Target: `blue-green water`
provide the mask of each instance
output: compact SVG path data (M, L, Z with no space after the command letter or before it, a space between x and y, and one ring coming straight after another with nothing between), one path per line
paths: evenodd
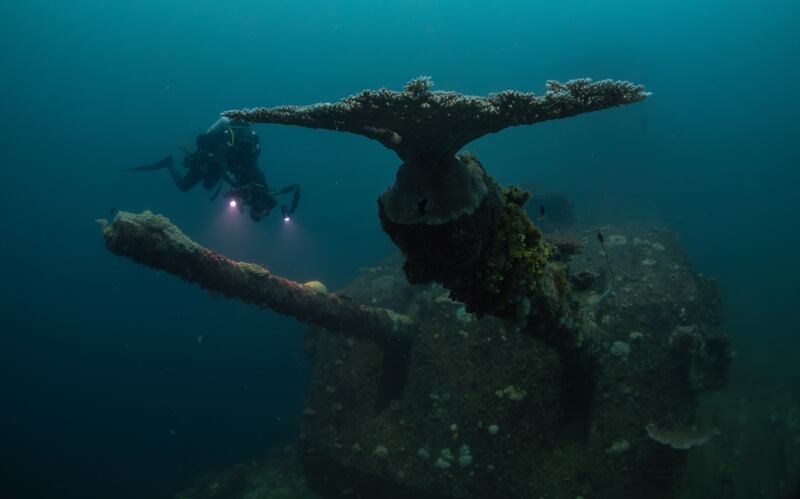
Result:
M584 222L637 221L667 225L680 233L696 268L721 280L727 324L737 355L730 391L746 394L755 387L782 384L797 394L800 353L796 315L800 271L796 261L799 170L797 139L800 3L788 0L633 2L620 0L551 2L405 1L165 1L31 1L0 4L0 306L2 311L0 341L0 497L119 498L165 497L206 471L261 456L266 448L290 444L297 435L309 371L300 347L300 323L210 295L173 278L132 264L105 251L94 219L108 216L110 208L165 213L195 239L234 258L256 261L298 281L320 279L335 289L393 250L377 219L376 198L393 180L398 158L378 144L352 135L277 126L257 126L264 149L259 162L273 185L301 182L305 195L291 227L272 216L257 225L228 213L202 189L179 194L163 172L133 177L119 170L154 161L193 141L223 110L244 106L298 104L334 100L367 87L399 88L415 75L432 75L437 88L479 94L510 88L543 92L545 80L582 77L626 79L645 84L654 95L643 103L566 120L508 130L470 144L495 178L507 184L535 180L547 190L568 191Z

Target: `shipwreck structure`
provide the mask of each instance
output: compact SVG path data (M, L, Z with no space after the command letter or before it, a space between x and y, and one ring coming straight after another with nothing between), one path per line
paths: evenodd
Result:
M483 97L431 91L432 80L423 77L410 81L403 91L367 90L333 103L225 112L237 120L331 129L364 135L395 151L402 161L394 185L377 199L381 226L403 253L364 273L340 293L324 293L276 275L260 265L233 261L197 244L160 215L120 213L112 222L100 222L108 249L227 296L293 316L312 324L305 344L315 369L297 454L313 487L327 497L441 498L550 497L669 497L680 473L687 442L665 445L659 439L690 434L697 392L725 384L730 356L727 339L713 330L722 315L714 281L693 272L674 237L666 229L608 228L607 248L618 265L611 276L592 232L576 227L557 238L545 238L524 212L529 193L513 186L500 187L474 155L458 151L471 140L512 126L529 124L637 102L648 97L643 87L626 82L575 80L566 83L550 82L544 95L507 91Z
M549 339L562 350L580 346L581 338L569 305L566 278L560 265L551 262L552 248L542 240L540 231L531 223L523 208L530 194L516 187L501 188L472 153L457 155L461 148L475 139L513 126L533 124L641 101L649 95L642 86L622 81L577 79L564 83L548 81L548 91L543 96L509 90L482 97L432 90L432 79L422 76L407 83L403 91L366 90L333 103L229 111L223 114L230 118L259 123L271 123L350 132L373 139L395 152L402 161L394 185L378 198L379 214L383 229L407 257L403 270L412 284L436 282L447 288L455 299L464 303L470 313L489 314L514 321Z

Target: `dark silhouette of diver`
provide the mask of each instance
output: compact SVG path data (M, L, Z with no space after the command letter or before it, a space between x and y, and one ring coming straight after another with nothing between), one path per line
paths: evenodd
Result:
M201 181L206 191L218 186L210 200L215 200L225 182L232 187L223 196L233 206L238 207L242 213L245 205L250 207L250 218L255 222L268 215L277 204L276 196L293 192L292 204L281 206L283 218L286 222L297 208L300 197L300 185L293 185L277 190L270 189L264 175L257 165L257 160L261 150L258 137L248 123L228 120L230 119L222 117L204 133L200 134L196 140L197 148L194 153L187 151L183 161L184 175L176 165L171 155L153 164L125 170L129 171L152 171L169 168L173 181L181 192L189 191Z

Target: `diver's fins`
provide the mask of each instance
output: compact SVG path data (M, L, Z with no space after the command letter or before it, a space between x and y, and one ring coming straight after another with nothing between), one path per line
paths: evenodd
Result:
M171 167L173 163L173 157L170 155L159 161L155 163L148 165L137 167L125 169L123 171L131 172L148 171L153 171Z

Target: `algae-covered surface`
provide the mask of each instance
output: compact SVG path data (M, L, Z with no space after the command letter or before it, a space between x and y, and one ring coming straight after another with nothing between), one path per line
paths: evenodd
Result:
M290 452L286 455L244 465L236 465L208 476L177 495L175 499L316 499L320 497L312 492L309 488L301 468Z
M405 372L397 373L395 365L386 365L384 349L370 341L347 338L313 327L307 333L305 349L315 365L297 454L311 487L326 497L438 498L585 497L670 497L675 493L685 468L687 454L651 439L646 429L650 425L672 429L689 429L696 423L697 393L724 385L730 356L725 338L716 331L721 318L721 302L715 281L695 272L673 233L663 228L634 225L605 228L609 260L596 239L596 229L575 229L558 236L571 239L580 252L562 258L570 276L581 275L581 289L574 289L575 307L583 314L590 352L574 359L515 327L512 322L472 316L440 286L411 286L404 277L399 254L361 272L344 291L354 300L395 310L415 321L420 329L408 355ZM235 480L210 479L205 484L235 495L207 497L249 497L276 476L273 468L245 468L233 474ZM385 394L386 378L397 376L391 394Z

